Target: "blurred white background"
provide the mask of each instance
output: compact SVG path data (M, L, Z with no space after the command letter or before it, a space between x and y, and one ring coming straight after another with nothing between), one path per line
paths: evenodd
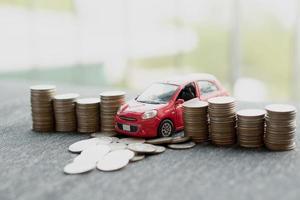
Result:
M136 89L145 88L149 83L159 79L164 79L174 75L198 72L207 72L216 75L225 86L240 100L253 101L298 101L300 88L299 14L300 0L226 0L222 1L212 0L150 0L0 0L0 79L17 79L65 82L115 86Z

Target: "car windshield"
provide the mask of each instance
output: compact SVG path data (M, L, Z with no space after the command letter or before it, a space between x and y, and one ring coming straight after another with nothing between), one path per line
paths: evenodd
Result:
M154 84L153 84L142 93L136 100L139 102L153 104L163 104L168 102L174 94L178 87L178 86L170 84L162 83L156 83Z

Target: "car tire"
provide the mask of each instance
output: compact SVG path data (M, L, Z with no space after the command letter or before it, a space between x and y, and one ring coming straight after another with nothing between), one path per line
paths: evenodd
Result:
M161 137L168 137L172 136L172 135L174 132L174 126L172 121L168 119L166 119L162 121L159 126L158 131L158 136Z

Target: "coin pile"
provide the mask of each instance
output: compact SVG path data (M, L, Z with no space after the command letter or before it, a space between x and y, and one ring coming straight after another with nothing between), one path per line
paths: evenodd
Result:
M76 157L75 157L71 163L67 164L64 168L64 172L67 174L75 174L84 173L92 170L96 168L101 171L114 171L119 170L125 167L130 163L136 162L145 159L149 155L156 155L162 153L166 151L166 147L157 145L150 144L145 143L145 139L137 138L121 138L105 136L101 136L107 133L100 134L91 134L92 138L79 141L69 146L68 150L73 153L81 153ZM182 136L177 136L175 137L171 137L172 144L169 143L168 147L174 149L187 149L191 148L195 146L195 142L186 142L191 138ZM158 138L154 140L158 140Z
M282 151L291 150L296 147L295 139L296 141L296 108L292 106L288 105L280 104L273 104L265 107L267 111L266 120L266 125L265 144L268 149L276 151Z
M85 98L83 99L78 99L76 103L76 108L77 124L77 128L78 132L83 133L91 133L99 131L100 125L100 99L98 98Z
M232 97L216 97L208 100L209 105L208 109L210 122L210 134L213 145L214 144L218 146L224 146L231 145L235 144L236 140L236 122L235 103L235 99Z
M237 112L237 132L239 145L242 147L251 148L257 148L263 146L264 142L263 141L265 129L265 116L266 112L265 110L257 109L244 109L246 110L241 110Z
M208 139L208 131L209 133L208 126L208 111L207 113L208 107L208 103L197 99L193 99L188 101L183 104L184 125L184 131L185 135L191 137L192 140L197 143L201 143L207 141Z
M100 116L101 122L101 131L106 132L114 132L115 130L115 116L117 112L121 105L125 104L125 93L121 91L112 91L108 92L104 92L100 94L101 102Z
M32 127L34 131L41 132L49 132L54 130L54 117L52 103L53 96L54 96L56 91L56 87L51 85L38 85L30 87L31 95L31 101L32 121L33 123Z
M55 117L55 123L56 131L61 132L70 132L75 131L77 130L76 115L76 108L75 110L76 104L76 99L79 95L74 93L71 93L67 94L63 94L54 96L53 102Z

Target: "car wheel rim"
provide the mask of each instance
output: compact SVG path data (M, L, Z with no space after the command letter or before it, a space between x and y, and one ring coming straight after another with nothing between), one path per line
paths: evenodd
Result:
M164 123L162 127L161 132L164 137L166 137L170 136L172 131L172 127L171 124L167 123Z

